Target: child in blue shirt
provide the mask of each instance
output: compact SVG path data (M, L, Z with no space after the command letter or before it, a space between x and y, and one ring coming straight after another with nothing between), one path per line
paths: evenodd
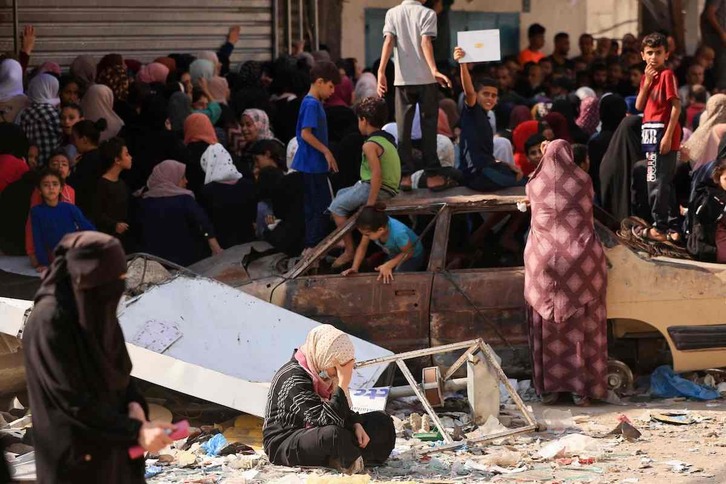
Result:
M94 227L77 207L69 203L59 201L64 182L62 176L57 170L47 169L42 172L38 182L38 186L43 202L31 209L30 214L33 237L37 259L39 264L38 271L42 271L50 264L55 247L66 234L78 231L90 230L95 231Z
M366 255L369 242L373 241L384 251L389 259L384 263L374 269L379 272L378 281L382 280L384 284L389 284L394 280L392 272L413 272L421 270L424 264L424 249L416 233L403 223L386 215L385 210L385 205L379 203L374 206L367 206L363 208L356 222L356 227L363 236L356 252L352 267L341 274L345 276L357 273Z
M322 103L334 93L335 85L340 83L340 74L336 65L330 62L319 62L311 69L310 76L312 82L308 95L302 100L296 130L298 146L291 168L303 174L305 215L305 247L309 248L318 244L328 233L329 218L326 211L332 200L328 176L329 171L338 172L336 160L328 147L328 138L327 119Z

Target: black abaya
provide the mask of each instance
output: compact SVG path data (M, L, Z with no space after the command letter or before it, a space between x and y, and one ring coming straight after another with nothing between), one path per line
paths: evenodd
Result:
M125 256L118 239L96 232L78 232L65 236L55 251L55 259L35 298L35 306L28 320L23 336L28 390L33 416L33 442L36 454L37 483L79 483L83 482L130 483L144 483L144 459L130 460L127 450L136 444L141 422L129 417L127 407L130 402L138 402L146 410L144 401L130 378L131 364L124 342L123 334L116 318L116 308L125 288L120 276L126 272Z
M600 168L600 192L602 207L619 221L631 216L631 176L634 164L643 158L641 143L641 134L642 118L638 116L629 116L622 121L615 132L608 148L603 157Z
M622 97L616 94L612 94L604 97L600 100L599 109L599 114L601 122L601 129L588 143L589 173L593 182L593 186L598 204L600 204L601 189L600 180L600 167L603 158L611 142L614 133L626 114L627 106Z

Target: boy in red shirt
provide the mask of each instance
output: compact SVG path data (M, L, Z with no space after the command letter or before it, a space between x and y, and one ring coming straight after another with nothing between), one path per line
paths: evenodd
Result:
M646 64L645 74L642 79L636 102L636 109L643 111L642 140L643 149L648 163L647 174L648 189L654 225L647 235L650 239L662 242L670 241L679 242L678 218L679 214L673 184L681 138L681 128L678 122L681 110L677 83L674 73L664 65L669 56L667 38L659 33L652 33L642 40L641 55Z

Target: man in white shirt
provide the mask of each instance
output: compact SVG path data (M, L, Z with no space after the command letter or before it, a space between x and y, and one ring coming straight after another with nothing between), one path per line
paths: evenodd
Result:
M385 68L394 52L396 99L395 108L399 142L398 149L403 171L425 168L434 168L440 166L436 150L437 143L438 95L437 82L451 88L451 82L446 76L438 71L435 61L432 41L437 36L437 19L434 11L423 6L422 1L412 0L404 0L401 4L387 11L383 32L384 39L378 76L378 94L383 97L388 89ZM423 166L413 166L411 133L416 104L420 104L422 138L421 149L423 156Z

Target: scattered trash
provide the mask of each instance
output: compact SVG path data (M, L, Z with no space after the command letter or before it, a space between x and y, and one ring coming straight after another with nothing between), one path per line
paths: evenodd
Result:
M645 469L652 468L652 465L654 461L651 458L647 457L643 457L640 461L639 469Z
M479 462L491 466L512 467L516 467L522 459L522 454L519 452L510 451L505 449L488 454L477 460Z
M620 423L618 425L609 435L613 435L622 436L629 442L633 442L641 437L641 433L638 429L633 426L631 421L624 415L620 415L618 419Z
M726 393L726 382L721 382L723 383L719 383L716 388L718 392L722 394Z
M491 435L497 434L508 430L505 426L502 425L497 417L491 416L487 419L484 425L479 427L478 429L473 432L466 434L466 438L473 440Z
M657 368L651 375L651 394L655 396L663 398L680 397L692 398L698 400L710 400L720 398L720 393L715 389L698 384L684 378L676 374L671 367L664 365Z
M158 466L152 465L147 465L145 471L145 479L149 479L164 472L164 468Z
M664 462L664 464L670 467L672 472L679 473L683 473L687 471L692 465L676 460L671 461Z
M581 434L570 434L549 443L539 450L538 455L544 459L551 459L557 457L568 457L577 456L583 458L591 457L596 459L602 456L604 452L603 447L599 441L591 437Z
M651 419L660 422L675 425L690 425L694 423L694 419L692 415L688 412L682 411L683 412L674 411L672 412L667 412L655 413L651 414Z
M544 409L543 416L543 421L546 426L548 432L559 434L563 433L568 429L576 427L571 410L564 411L555 409Z
M201 448L209 455L216 456L220 455L221 450L228 446L229 444L226 438L221 434L215 435L209 440L201 445Z

